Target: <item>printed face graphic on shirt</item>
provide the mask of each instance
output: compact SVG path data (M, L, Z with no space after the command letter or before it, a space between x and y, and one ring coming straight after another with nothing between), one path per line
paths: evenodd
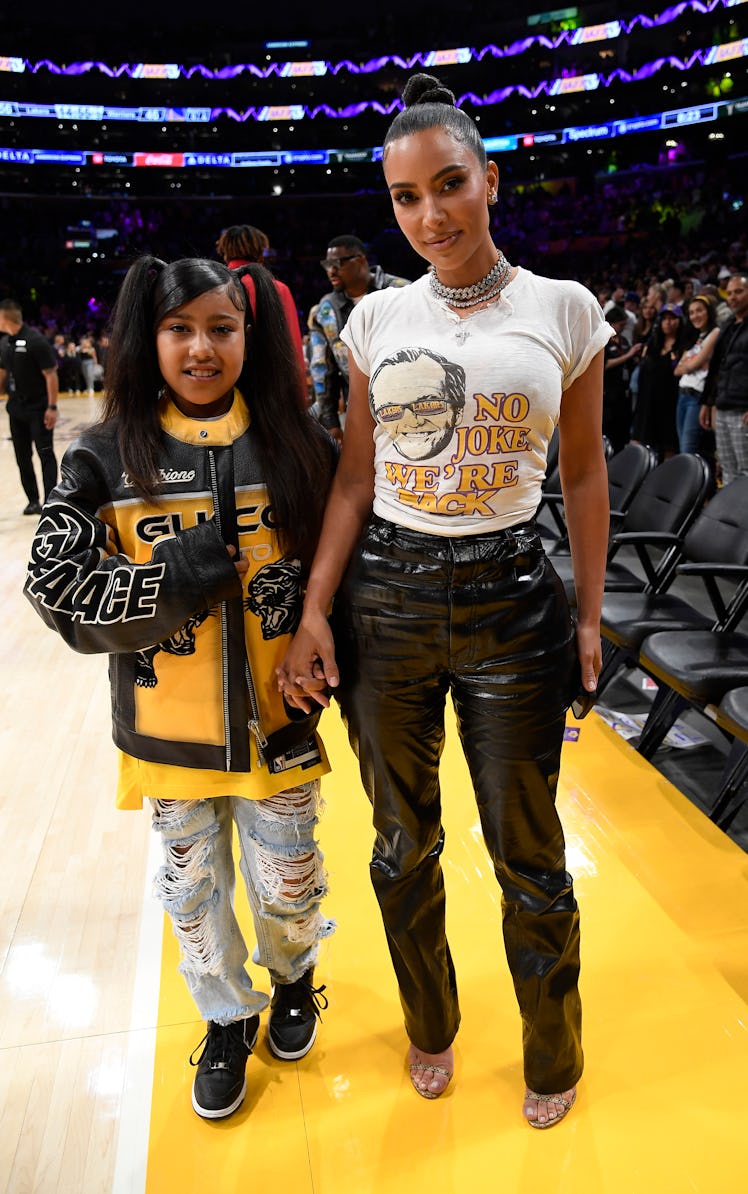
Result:
M390 436L398 453L409 460L426 460L438 455L451 441L456 426L461 422L465 403L465 376L463 368L426 349L405 349L382 362L371 379L369 391L370 410L375 420Z

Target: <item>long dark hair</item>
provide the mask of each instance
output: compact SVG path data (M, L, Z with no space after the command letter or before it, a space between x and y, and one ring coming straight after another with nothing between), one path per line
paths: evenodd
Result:
M689 301L686 331L687 344L689 348L698 341L700 335L707 336L717 326L716 311L716 305L711 297L702 293L698 293ZM690 320L691 306L698 301L707 311L707 324L700 334Z
M673 314L672 305L668 304L659 311L654 321L654 325L646 344L647 355L653 359L661 354L665 343L665 337L662 325L663 315ZM688 345L688 341L683 314L679 311L675 313L678 319L678 328L675 334L674 343L670 354L674 362L678 360Z
M278 536L284 552L308 566L318 538L335 452L330 436L298 404L298 368L280 300L270 274L259 264L242 267L254 283L256 299L254 316L249 310L241 278L220 263L204 259L181 259L169 264L151 256L140 257L128 271L114 308L105 380L104 425L116 420L119 447L125 469L137 494L149 501L158 499L163 442L158 410L158 395L163 386L156 350L156 327L168 312L185 305L205 292L222 287L249 324L247 361L237 384L247 403Z
M389 128L384 140L384 154L391 142L408 135L437 127L445 130L456 140L467 145L484 169L487 163L486 151L476 124L468 114L457 107L454 93L433 76L425 73L417 73L409 78L402 93L402 98L405 108L395 118Z

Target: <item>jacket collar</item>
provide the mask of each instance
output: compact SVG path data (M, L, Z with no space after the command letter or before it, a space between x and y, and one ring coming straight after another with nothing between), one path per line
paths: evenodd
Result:
M246 431L250 424L250 415L244 399L239 390L235 388L233 401L229 410L222 417L202 419L185 416L166 394L159 399L159 416L163 430L175 439L201 447L217 447L230 446Z

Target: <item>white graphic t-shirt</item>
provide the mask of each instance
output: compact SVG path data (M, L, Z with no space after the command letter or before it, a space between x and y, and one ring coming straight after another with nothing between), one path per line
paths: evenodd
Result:
M427 274L409 287L388 289L366 295L352 313L341 335L359 367L369 378L369 406L375 422L375 514L407 528L443 535L485 533L531 520L539 503L549 440L558 421L562 393L584 370L613 333L593 295L578 282L549 280L520 268L498 302L462 320L432 293ZM591 436L600 436L600 427L590 427Z

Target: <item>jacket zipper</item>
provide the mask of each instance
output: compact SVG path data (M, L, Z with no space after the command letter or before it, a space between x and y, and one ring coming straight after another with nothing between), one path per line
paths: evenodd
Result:
M251 718L248 725L256 741L258 756L258 766L263 766L265 759L264 752L267 746L267 740L264 734L259 718L259 711L254 684L248 659L245 662L247 686L251 710Z
M228 632L226 608L226 604L222 601L221 608L222 675L223 687L223 706L226 770L231 771L231 748L230 727L228 653ZM223 537L221 522L216 464L214 452L209 449L209 458L211 481L216 522L219 533Z

